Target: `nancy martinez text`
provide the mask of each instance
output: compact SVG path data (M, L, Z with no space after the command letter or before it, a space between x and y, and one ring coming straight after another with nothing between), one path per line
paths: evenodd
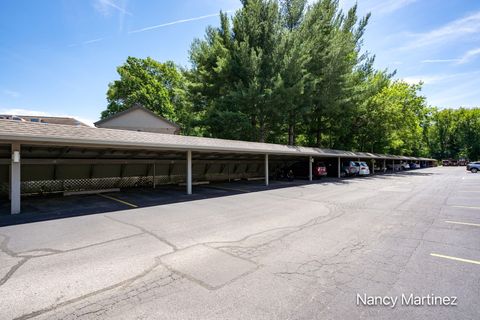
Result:
M401 296L374 296L365 294L361 294L357 293L356 298L356 302L357 306L381 306L393 308L400 305L403 306L457 306L457 296L437 296L433 294L423 295L416 295L412 293L408 294L401 294Z

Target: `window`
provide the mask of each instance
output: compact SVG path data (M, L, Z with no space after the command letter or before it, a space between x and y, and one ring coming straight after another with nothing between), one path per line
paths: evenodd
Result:
M40 122L40 119L36 118L31 118L30 121L33 122Z

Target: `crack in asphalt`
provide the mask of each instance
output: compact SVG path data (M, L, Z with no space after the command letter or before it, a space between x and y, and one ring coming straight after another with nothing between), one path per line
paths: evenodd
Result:
M344 204L340 206L333 202L282 196L282 198L294 199L302 201L310 201L327 205L328 214L313 218L302 224L295 226L288 226L268 229L263 231L247 235L237 240L225 241L211 241L199 243L180 249L173 243L140 226L105 215L108 219L137 228L141 233L73 249L63 251L49 248L31 250L19 253L15 253L8 248L9 237L5 237L0 244L0 250L10 256L23 258L14 269L9 271L10 275L4 281L0 280L0 285L6 282L11 275L29 259L37 257L46 256L77 250L144 234L150 235L170 247L173 251L158 256L154 265L146 271L126 280L76 298L68 300L34 312L21 316L15 319L28 319L89 298L120 287L127 287L137 280L143 278L156 268L161 266L168 270L169 274L166 278L170 277L172 280L170 284L182 278L192 281L210 290L219 289L204 283L198 283L198 280L171 268L160 261L163 256L198 245L205 245L241 259L254 263L258 267L253 270L239 276L219 287L227 285L257 270L262 266L252 259L258 256L257 252L277 241L282 241L289 236L305 229L319 225L341 217L347 213L354 214L353 210L349 212L344 209L361 209L365 207L367 201ZM301 275L318 279L324 276L313 276L321 270L330 267L344 266L346 262L323 262L317 259L312 259L299 264L295 271L281 271L273 274L281 276ZM123 297L115 303L106 304L110 307L99 307L97 302L88 305L92 310L87 310L83 313L76 313L86 307L76 309L74 313L75 318L87 317L94 314L98 316L112 309L118 303L138 297L139 293L135 293L133 290L118 295ZM342 248L334 255L324 259L329 261L363 251L367 245L362 242L356 242ZM422 227L423 231L420 239L414 238L410 239L419 241L403 264L407 265L423 241L430 241L424 239L424 235L431 227L442 210L441 206L437 211L435 216L428 219L429 223ZM275 232L282 233L253 246L243 246L240 244L256 237L267 236ZM403 206L414 198L416 193L403 200L392 209L396 212L411 212L411 210L396 209ZM337 290L342 285L348 284L352 280L339 281L333 276L333 285ZM43 255L24 255L36 251L51 251ZM393 286L398 280L399 272L387 271L395 274L395 281L388 285ZM369 281L385 284L385 282L375 280L367 275ZM452 191L444 199L445 204ZM382 261L377 261L376 263L388 264ZM339 270L338 275L346 274ZM334 211L340 213L331 216ZM381 209L371 209L373 210L386 211ZM418 193L428 188L424 187ZM332 294L333 298L339 294ZM98 307L93 308L94 304Z
M72 299L67 300L57 304L54 304L48 307L14 318L14 320L20 320L29 319L54 310L85 299L123 286L128 285L141 278L145 276L151 272L161 264L159 259L155 259L156 261L149 267L142 272L132 277L122 281L109 286L89 293Z
M176 245L164 238L159 236L156 234L142 227L132 223L123 221L124 220L117 219L107 215L104 215L104 217L116 222L136 228L143 232L145 234L151 235L153 237L162 242L168 246L174 251L178 251L178 247Z
M33 259L47 256L51 256L66 253L77 251L85 249L114 242L131 238L142 235L143 233L134 234L109 240L88 245L65 250L50 249L48 248L35 249L23 252L15 252L7 248L9 237L2 234L4 238L0 247L1 251L8 254L10 257L22 259L13 266L10 269L0 280L0 286L6 283L15 273L21 266L31 259ZM32 252L36 251L44 251L49 253L37 255L27 255L24 253Z

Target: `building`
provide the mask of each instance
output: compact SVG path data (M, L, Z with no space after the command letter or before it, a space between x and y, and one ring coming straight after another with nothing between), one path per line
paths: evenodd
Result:
M155 187L161 184L185 184L187 194L192 194L192 187L195 182L212 181L227 181L239 179L262 178L268 186L269 179L278 168L283 168L286 164L301 161L309 161L309 179L312 179L312 162L319 160L331 164L330 171L333 176L341 177L341 160L368 161L385 168L389 165L394 168L395 164L404 161L415 161L427 166L435 165L434 159L368 153L263 143L133 131L52 124L46 125L29 121L0 120L0 192L10 197L10 212L13 214L21 212L21 195L67 192L133 187Z
M47 123L54 124L66 125L79 126L84 126L88 127L88 125L76 119L69 117L62 117L40 116L36 116L28 115L30 116L16 115L10 115L0 114L0 119L11 120L26 122L42 123L49 124Z
M142 106L138 104L128 109L96 122L94 125L99 128L115 129L137 131L159 133L180 135L180 127L175 123L158 115Z

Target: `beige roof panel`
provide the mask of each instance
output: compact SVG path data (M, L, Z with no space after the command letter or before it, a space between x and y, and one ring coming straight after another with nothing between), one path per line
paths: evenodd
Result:
M81 145L119 147L138 147L152 149L208 151L251 153L264 153L282 155L314 156L333 157L338 156L356 158L356 157L378 159L402 159L433 160L433 159L393 156L368 153L357 153L348 151L262 143L220 139L176 135L156 133L76 126L37 123L8 120L0 120L0 140L7 142L16 141L26 143L48 143L70 145L76 144Z

